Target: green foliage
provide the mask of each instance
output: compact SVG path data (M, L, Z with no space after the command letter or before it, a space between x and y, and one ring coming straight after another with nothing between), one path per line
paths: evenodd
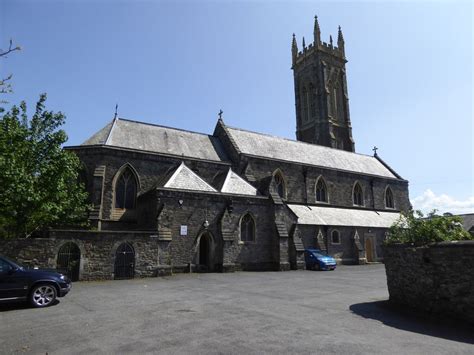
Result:
M0 118L0 237L4 238L15 237L26 237L38 230L61 225L85 225L87 218L88 206L86 202L87 196L83 184L78 183L78 174L80 167L79 159L73 153L63 150L62 146L67 140L67 134L60 128L65 121L65 117L61 112L55 113L45 110L46 95L42 94L37 104L35 112L30 120L27 116L27 110L25 102L20 103L20 107L14 106Z
M412 212L404 214L390 227L388 237L386 241L387 244L402 243L407 243L417 245L424 245L436 242L474 239L472 235L463 229L461 217L445 215L443 216L436 215L436 211L431 212L426 218L420 211Z

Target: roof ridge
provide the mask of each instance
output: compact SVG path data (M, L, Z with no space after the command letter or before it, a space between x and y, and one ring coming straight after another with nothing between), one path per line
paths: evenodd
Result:
M158 124L145 122L129 119L121 117L122 118L118 118L119 120L124 121L140 124L145 125L163 128L190 133L197 134L210 137L214 137L213 135L201 132L198 132L184 129L180 128L172 127Z
M104 143L104 145L107 145L109 141L110 137L111 139L113 128L115 127L116 123L117 122L119 118L115 117L114 118L112 121L112 124L106 139Z
M296 140L279 136L274 135L267 133L262 133L253 131L246 129L235 127L230 126L226 124L226 128L232 129L236 130L255 134L284 140L295 143L318 147L324 149L329 149L329 150L342 152L350 154L354 154L367 157L374 158L376 158L372 155L364 154L355 152L351 152L339 149L311 143Z

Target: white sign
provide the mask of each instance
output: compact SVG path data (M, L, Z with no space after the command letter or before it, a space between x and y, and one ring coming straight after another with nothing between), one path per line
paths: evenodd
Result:
M180 228L180 235L183 236L187 236L187 225L181 225Z

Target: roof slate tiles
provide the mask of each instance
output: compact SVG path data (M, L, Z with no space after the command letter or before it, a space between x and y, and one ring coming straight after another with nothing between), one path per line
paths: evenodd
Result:
M227 130L240 151L244 154L292 162L297 162L310 165L325 167L354 172L374 175L392 178L397 178L387 168L374 157L331 148L319 145L311 144L287 139L253 132L247 131L226 126Z
M369 210L351 209L312 206L298 205L290 205L287 206L295 213L298 218L298 224L309 225L349 226L360 227L386 228L390 227L393 223L399 219L400 214L395 212L378 212Z
M214 188L207 183L183 163L176 169L176 170L163 187L168 188L172 188L177 189L198 191L217 192Z
M257 189L248 183L242 178L234 172L229 168L226 178L220 192L234 194L248 195L257 196Z
M114 123L110 123L81 145L88 145L103 144L111 146L173 155L215 161L227 161L228 159L222 146L218 138L209 135L139 122L123 119L116 119Z

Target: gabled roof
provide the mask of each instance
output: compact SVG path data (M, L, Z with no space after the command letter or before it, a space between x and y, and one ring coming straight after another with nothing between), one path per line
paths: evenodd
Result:
M460 217L461 217L463 221L463 227L466 231L470 231L474 226L474 213L470 213L472 214L464 214L454 215Z
M298 218L298 224L309 225L347 226L362 227L384 228L388 228L396 221L400 218L400 214L396 212L386 212L356 209L351 209L328 207L324 207L300 205L291 205L287 205L295 214Z
M183 163L181 164L175 171L164 185L163 188L168 188L199 191L217 192L214 188L207 183Z
M235 144L237 150L241 153L247 155L299 163L342 170L391 178L398 178L376 158L372 156L364 155L318 145L262 134L226 126L225 128L230 136L230 140Z
M226 178L221 188L221 192L226 193L235 194L248 195L257 196L257 189L251 185L238 175L229 168Z
M209 135L156 125L123 119L115 119L83 143L82 146L95 145L103 145L172 155L177 156L194 158L213 161L228 161L227 157L221 143L218 138Z

